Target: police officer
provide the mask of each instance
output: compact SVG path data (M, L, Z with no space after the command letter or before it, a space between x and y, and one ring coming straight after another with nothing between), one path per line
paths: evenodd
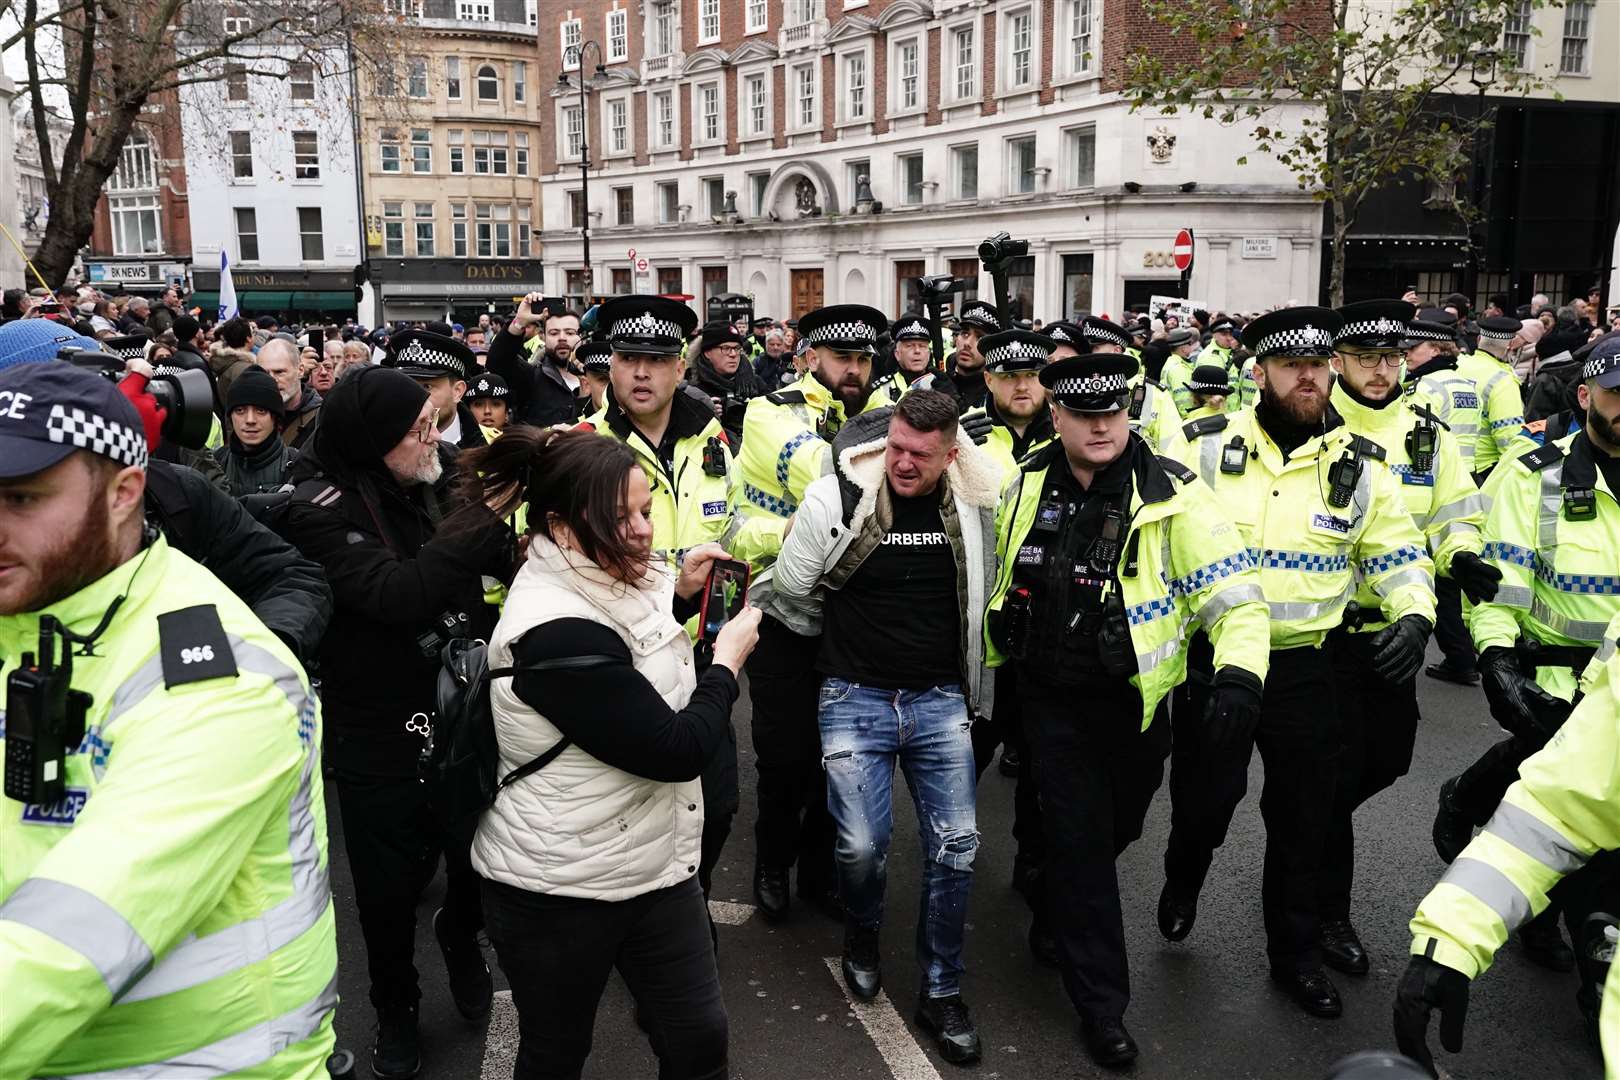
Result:
M1053 394L1052 417L1059 439L1023 460L998 509L998 575L986 620L990 665L1013 664L1049 839L1036 918L1055 931L1065 988L1079 1015L1088 1052L1102 1065L1118 1068L1136 1058L1139 1049L1123 1023L1129 986L1115 859L1139 835L1148 806L1161 780L1170 732L1155 719L1156 706L1185 675L1184 622L1197 619L1209 627L1219 672L1211 717L1257 711L1267 662L1266 611L1244 540L1189 469L1156 455L1128 425L1129 376L1137 365L1128 355L1086 354L1054 361L1041 370L1040 381Z
M766 919L779 920L789 911L788 874L795 862L799 865L798 894L841 920L836 900L832 821L827 812L816 712L819 680L813 668L817 645L811 636L820 619L771 594L769 573L788 523L810 483L821 476L831 441L848 417L892 403L886 391L871 391L873 353L888 319L871 307L850 304L824 307L801 317L797 329L809 352L808 371L788 388L749 401L744 420L744 441L730 489L731 523L721 541L733 557L752 564L751 601L764 610L758 646L748 660L753 742L757 758L759 807L756 823L755 898Z
M1192 366L1217 365L1226 369L1236 385L1240 388L1240 393L1228 399L1227 408L1229 412L1251 407L1257 399L1257 385L1253 374L1255 365L1254 358L1238 361L1233 358L1238 345L1239 327L1230 317L1222 315L1214 318L1209 327L1211 339L1196 356Z
M1180 327L1166 332L1165 343L1170 351L1160 371L1160 382L1171 394L1174 402L1183 419L1189 418L1196 405L1188 385L1195 367L1194 358L1200 350L1201 343L1197 332L1189 327ZM1217 366L1225 373L1226 365L1203 365Z
M1229 373L1226 369L1212 365L1204 365L1194 369L1184 385L1193 407L1184 415L1183 438L1190 438L1191 425L1207 416L1224 415L1226 402L1235 392Z
M603 412L587 421L600 433L629 445L648 478L652 498L653 550L677 574L685 551L720 539L729 524L728 483L732 460L721 424L702 397L681 392L683 342L696 326L697 316L686 304L662 297L631 295L608 300L597 314L611 352L610 387ZM726 739L702 775L705 809L699 879L706 895L739 802L735 736Z
M1484 528L1486 561L1504 574L1495 601L1477 606L1469 619L1492 716L1512 735L1486 751L1471 767L1442 786L1433 837L1442 857L1451 861L1466 843L1471 826L1483 824L1523 760L1544 745L1568 713L1577 674L1601 643L1603 630L1620 609L1620 577L1614 573L1620 533L1620 346L1593 351L1584 368L1578 397L1586 415L1584 427L1502 466ZM1530 957L1557 970L1567 970L1572 959L1557 930L1556 913L1523 926L1519 936Z
M471 349L455 338L422 330L409 330L391 339L392 365L413 379L427 391L436 412L441 441L462 449L482 447L487 441L470 409L463 400L469 377L477 365Z
M220 582L142 523L147 446L137 412L110 382L64 363L19 364L0 378L0 563L0 668L7 672L4 797L0 801L0 1042L5 1076L185 1075L205 1061L215 1074L259 1078L323 1078L332 1040L337 961L319 754L321 727L318 701L293 654Z
M1480 397L1474 381L1458 371L1458 347L1454 316L1440 309L1426 309L1409 322L1403 343L1406 348L1405 395L1415 403L1426 406L1456 439L1466 467L1474 474L1481 427ZM1464 686L1478 683L1475 653L1462 619L1460 590L1446 578L1437 582L1438 620L1435 637L1446 659L1425 669L1428 676ZM1380 320L1397 316L1404 302L1373 300L1345 307L1346 319Z
M1329 401L1350 432L1377 444L1389 469L1399 481L1403 502L1426 539L1437 572L1457 580L1475 603L1493 597L1501 573L1480 560L1484 500L1464 466L1455 439L1425 406L1412 404L1401 395L1399 374L1403 356L1398 336L1373 321L1356 319L1334 337L1334 382ZM1331 635L1342 727L1342 739L1320 891L1321 939L1324 963L1338 971L1366 975L1370 961L1349 916L1355 848L1351 817L1358 806L1403 777L1410 767L1419 716L1415 679L1389 683L1375 672L1373 643L1389 623L1380 614L1381 597L1362 581L1342 626Z
M922 380L928 379L927 385L932 387L934 380L927 378L935 373L932 354L933 322L921 315L907 314L896 319L889 328L896 370L874 380L873 391L883 390L895 398Z
M1158 383L1147 378L1140 366L1140 356L1135 356L1139 363L1136 372L1130 379L1131 397L1128 408L1132 429L1142 436L1155 453L1180 459L1184 455L1185 438L1181 431L1181 420L1171 394ZM1077 352L1130 354L1130 338L1124 328L1096 316L1086 315L1079 325L1084 344ZM1054 351L1054 359L1070 354L1071 344L1060 340L1059 348Z
M1516 319L1504 317L1488 317L1477 323L1478 341L1474 351L1459 356L1458 372L1475 383L1481 412L1473 464L1474 471L1481 482L1502 458L1524 423L1523 397L1516 373L1505 360L1508 344L1522 329L1522 323Z
M476 422L483 431L487 439L491 439L506 427L510 420L509 411L510 391L505 381L501 376L488 372L477 375L464 399Z
M975 300L964 304L959 315L959 328L954 337L955 350L947 362L948 380L933 387L954 393L958 400L959 411L964 413L983 404L988 392L984 377L983 357L979 345L983 338L1006 329L1006 325L994 306L983 301Z
M984 446L1000 467L1004 478L1010 478L1020 460L1052 440L1054 432L1047 403L1047 393L1037 377L1057 346L1052 338L1027 331L1011 330L992 335L978 343L985 361L985 374L990 395L983 406L963 414L963 425L972 428L981 417L989 423Z
M1620 1069L1620 976L1600 957L1613 954L1614 906L1620 891L1620 773L1614 765L1620 756L1620 654L1613 649L1620 623L1619 616L1606 627L1607 652L1589 663L1581 679L1582 699L1555 738L1521 765L1518 777L1484 827L1419 906L1410 924L1413 935L1409 964L1398 986L1393 1012L1399 1048L1437 1075L1426 1038L1432 1010L1439 1009L1441 1044L1454 1054L1461 1051L1471 981L1485 972L1502 943L1557 891L1564 893L1567 918L1582 931L1582 985L1576 997L1593 1034L1600 1042L1610 1078Z
M583 373L581 389L588 393L588 400L584 404L586 419L595 422L606 407L607 390L611 380L611 370L612 346L604 340L581 341L572 354L581 366Z
M1419 667L1434 615L1432 565L1379 446L1350 432L1328 405L1334 336L1343 320L1330 308L1298 307L1271 312L1246 326L1243 341L1255 353L1259 398L1254 409L1198 421L1188 458L1236 522L1256 560L1270 615L1271 667L1259 712L1215 727L1205 745L1177 737L1172 766L1172 828L1158 913L1161 933L1172 942L1188 936L1208 866L1244 793L1251 749L1260 748L1267 780L1260 810L1268 832L1262 892L1271 977L1312 1016L1336 1017L1343 1011L1337 991L1321 965L1315 885L1322 863L1322 835L1328 822L1337 733L1328 632L1340 624L1360 575L1379 598L1389 625L1370 642L1375 672L1397 684Z

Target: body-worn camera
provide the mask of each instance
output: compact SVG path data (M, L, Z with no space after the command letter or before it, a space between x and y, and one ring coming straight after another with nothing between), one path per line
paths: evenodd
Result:
M417 634L416 642L423 657L430 660L437 660L446 644L453 639L468 636L469 618L466 613L445 611L435 618L426 629Z
M161 435L164 442L190 450L205 449L213 422L213 391L206 374L200 370L187 369L156 375L148 381L147 389L165 412ZM68 347L59 350L58 359L99 374L113 382L120 381L126 370L124 359L109 354L78 347Z

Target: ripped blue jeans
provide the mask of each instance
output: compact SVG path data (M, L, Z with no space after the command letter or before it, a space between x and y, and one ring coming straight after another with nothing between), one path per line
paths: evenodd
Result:
M924 994L934 998L958 994L968 894L978 839L975 810L976 778L969 717L960 685L952 684L921 691L887 690L829 677L821 685L818 714L830 813L837 825L836 860L840 877L841 896L850 925L876 929L882 921L887 854L892 830L892 787L896 763L905 774L915 805L923 854L924 878L916 936L917 957L924 976Z

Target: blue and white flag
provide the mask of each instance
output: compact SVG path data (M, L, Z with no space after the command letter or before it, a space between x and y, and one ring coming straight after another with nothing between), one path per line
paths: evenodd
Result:
M238 303L227 255L222 248L221 255L221 267L218 297L218 319L221 323L238 315Z

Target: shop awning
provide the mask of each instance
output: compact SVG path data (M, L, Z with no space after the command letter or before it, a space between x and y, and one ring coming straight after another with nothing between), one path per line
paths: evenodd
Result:
M292 310L337 313L353 313L357 306L353 291L300 291L292 294L290 306Z
M217 315L219 299L217 292L200 292L191 293L186 302L188 308L199 308L203 316L211 318Z
M247 291L239 293L238 300L239 310L244 313L265 314L274 314L289 309L292 293L288 291Z

